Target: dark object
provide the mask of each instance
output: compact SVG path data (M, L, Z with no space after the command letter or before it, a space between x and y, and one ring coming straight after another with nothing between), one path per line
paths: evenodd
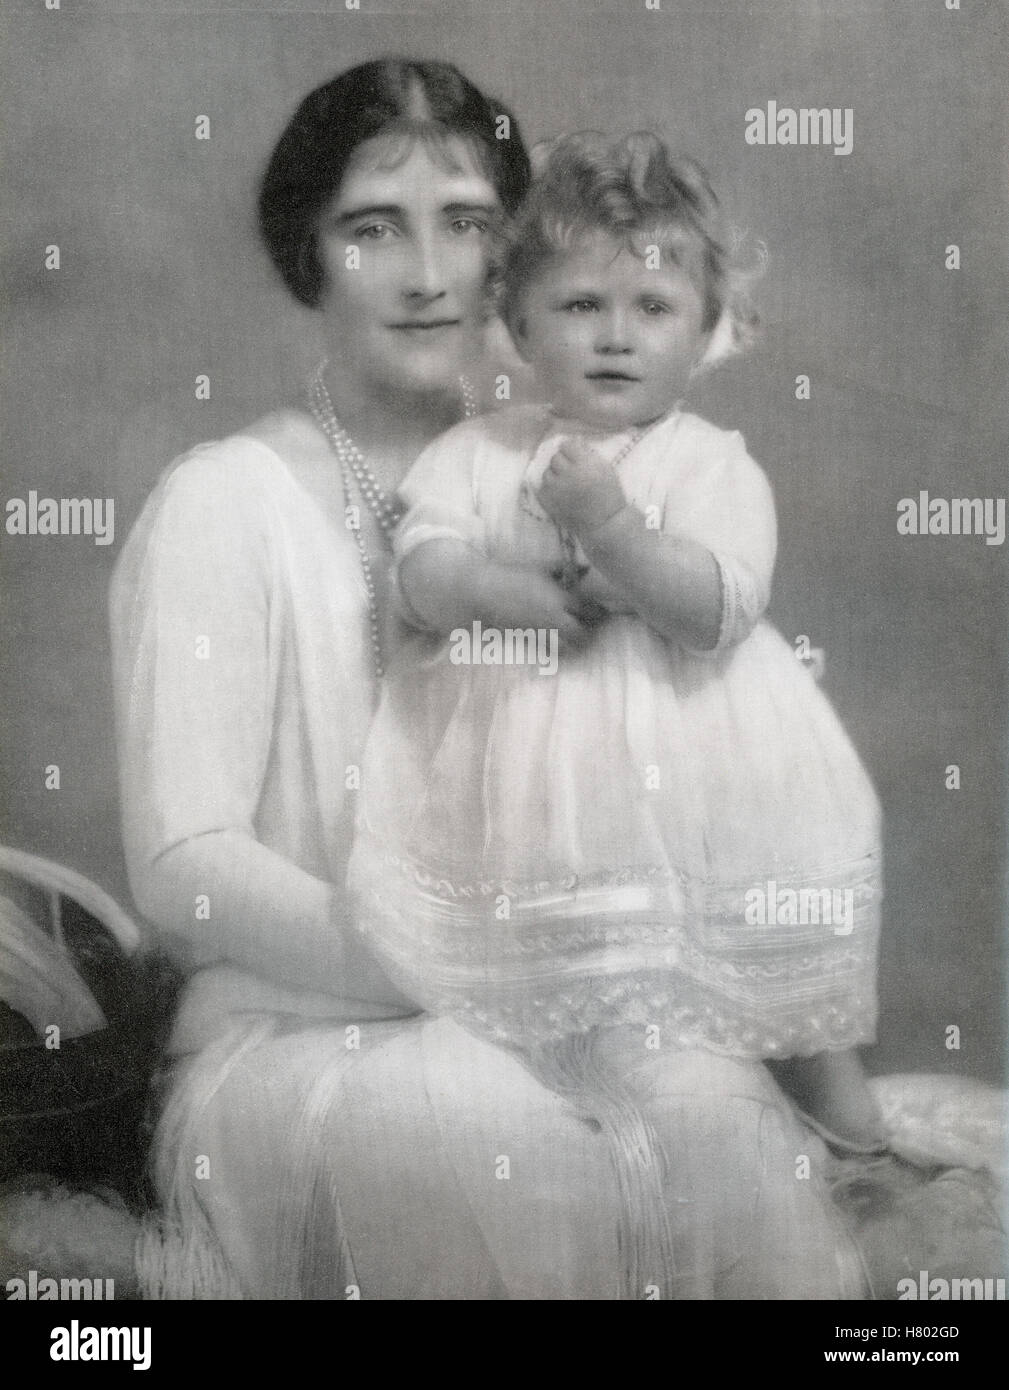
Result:
M0 1017L0 1182L27 1172L43 1173L78 1186L106 1182L134 1204L145 1200L144 1169L148 1136L143 1125L150 1077L159 1055L181 982L177 971L161 955L126 951L94 915L72 897L60 895L60 914L64 941L75 966L92 991L107 1018L107 1026L80 1037L61 1039L59 1049L47 1048L21 1016L6 1005Z

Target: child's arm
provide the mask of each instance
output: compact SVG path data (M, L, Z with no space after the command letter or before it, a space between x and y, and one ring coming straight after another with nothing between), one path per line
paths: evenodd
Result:
M589 559L626 599L645 622L664 637L685 641L688 646L702 650L714 648L719 640L722 610L721 582L718 565L711 551L697 541L646 528L644 514L626 502L621 510L599 526L579 537Z
M719 640L722 617L722 597L719 567L711 551L700 542L646 527L644 515L626 501L613 467L590 448L569 441L557 452L544 474L538 498L555 520L576 534L590 561L619 591L644 621L662 635L703 650L715 647Z
M478 620L490 627L533 627L557 630L562 644L577 645L590 635L584 621L592 611L579 594L568 592L541 571L488 559L484 524L476 505L474 473L487 450L492 454L488 467L499 464L498 446L488 440L489 420L481 418L461 424L434 441L418 459L399 490L407 511L394 537L395 577L405 620L444 635ZM515 448L505 431L505 464ZM496 420L499 433L516 416Z
M478 619L487 627L556 629L561 645L577 646L587 639L589 632L583 619L588 613L581 599L535 569L495 563L461 539L441 537L416 544L400 561L397 580L409 614L429 629L445 635Z

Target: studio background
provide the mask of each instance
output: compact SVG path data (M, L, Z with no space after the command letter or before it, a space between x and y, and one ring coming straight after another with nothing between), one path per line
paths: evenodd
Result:
M24 1L4 5L3 233L3 496L114 497L115 545L98 547L88 537L0 537L3 614L1 840L75 866L130 904L120 846L106 608L112 565L159 471L186 446L239 428L298 389L317 359L314 318L285 295L257 241L253 212L257 179L274 140L307 90L354 62L388 53L447 58L514 109L529 141L588 126L615 133L651 126L708 166L750 260L765 242L770 262L756 293L765 325L760 349L700 383L691 406L718 424L741 429L776 489L781 542L770 616L790 641L801 633L826 652L825 686L872 774L884 805L887 894L882 951L880 1044L867 1055L873 1071L957 1071L998 1081L1003 1059L1008 549L971 537L899 537L896 503L909 495L1005 497L1007 324L1006 11L996 0L963 0L960 12L934 0L667 0L654 12L641 0L452 0L345 7L344 0L292 0L284 6L209 0L130 4ZM781 105L853 108L854 149L846 158L826 148L747 146L744 111L772 99ZM60 271L43 269L45 246L60 245ZM60 765L60 790L45 790L44 766ZM960 245L961 269L945 269L945 247ZM945 768L960 765L961 790L946 790ZM811 399L795 399L796 375L810 376ZM196 116L210 117L210 141L195 140ZM945 1049L947 1025L960 1026L960 1051ZM210 377L210 400L196 400L195 377Z

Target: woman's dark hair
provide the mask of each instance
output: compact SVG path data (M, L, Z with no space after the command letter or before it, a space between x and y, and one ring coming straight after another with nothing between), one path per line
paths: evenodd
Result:
M529 159L517 123L507 107L485 96L451 64L388 58L357 65L316 89L304 99L273 151L262 182L258 206L260 230L273 261L295 298L312 308L318 304L324 288L324 270L318 253L317 230L319 215L338 190L354 151L364 142L387 131L399 130L442 140L456 135L468 143L509 215L515 210L530 181Z

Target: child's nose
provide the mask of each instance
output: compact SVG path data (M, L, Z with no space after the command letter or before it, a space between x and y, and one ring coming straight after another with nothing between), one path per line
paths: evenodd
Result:
M597 333L596 350L605 353L625 353L633 351L628 318L622 312L614 310L600 317Z

